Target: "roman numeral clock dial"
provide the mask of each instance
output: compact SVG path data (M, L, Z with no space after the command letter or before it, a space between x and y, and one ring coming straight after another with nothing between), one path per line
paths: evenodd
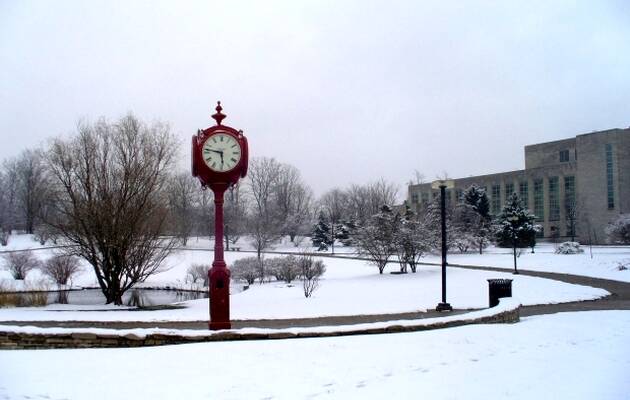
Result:
M239 143L233 136L223 133L219 133L209 137L202 146L202 157L207 166L212 170L218 172L226 172L235 168L241 159L241 148Z

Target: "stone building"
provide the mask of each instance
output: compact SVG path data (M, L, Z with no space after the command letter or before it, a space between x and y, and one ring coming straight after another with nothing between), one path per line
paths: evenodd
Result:
M486 189L492 214L499 214L507 197L515 191L529 210L537 216L537 222L544 228L538 235L543 238L570 238L573 229L577 240L583 243L605 243L604 227L621 213L630 213L630 128L624 129L613 129L579 135L573 138L525 146L525 169L514 171L456 179L454 188L447 190L447 202L461 201L463 191L473 184ZM439 190L432 190L430 183L409 185L407 201L417 212L439 195Z

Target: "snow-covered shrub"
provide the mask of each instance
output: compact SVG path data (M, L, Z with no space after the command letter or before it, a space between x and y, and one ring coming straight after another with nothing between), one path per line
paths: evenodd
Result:
M7 246L8 244L9 238L10 236L10 232L6 230L0 230L0 245L3 246Z
M383 206L378 213L372 216L362 227L357 230L355 237L355 244L359 255L368 258L370 262L376 265L381 275L390 258L397 253L396 238L396 233L399 229L401 222L401 218L398 213L394 213L391 207L387 206Z
M569 242L564 242L559 245L558 246L555 250L556 255L557 254L577 254L582 253L585 251L579 246L581 245L577 242L573 242L567 241Z
M195 283L199 281L202 282L204 287L208 287L209 281L208 272L211 266L206 264L192 264L187 271L186 278L186 282Z
M256 257L245 257L247 258L242 258L235 261L230 268L232 277L233 279L238 280L244 281L251 285L259 277L261 269L264 271L264 265L261 267L263 260Z
M630 260L623 260L619 262L618 263L617 269L620 271L624 271L630 269Z
M82 269L78 258L70 255L55 255L42 264L40 268L43 274L48 277L60 286L65 286L72 277L74 275L81 271Z
M319 287L319 279L324 274L326 269L322 260L314 260L312 256L305 254L303 254L298 257L298 264L300 268L300 274L303 284L303 291L306 298L311 297L312 293Z
M290 256L273 258L267 261L269 273L275 276L278 281L283 281L289 283L295 279L300 275L300 269L297 258L291 255Z
M620 214L617 219L607 225L605 229L605 234L606 232L608 242L612 244L630 244L630 214Z
M42 245L45 245L48 240L52 240L54 244L56 241L56 239L52 230L47 226L39 226L35 228L33 239L37 241Z
M39 267L41 262L35 257L31 251L15 251L3 255L4 268L10 272L14 279L19 280L24 280L28 272Z

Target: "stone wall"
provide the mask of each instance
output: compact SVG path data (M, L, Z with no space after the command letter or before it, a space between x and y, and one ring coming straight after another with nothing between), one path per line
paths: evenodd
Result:
M514 307L491 315L487 315L474 318L466 318L466 314L461 315L461 319L450 319L427 324L398 324L389 325L377 324L373 328L367 324L353 329L346 326L338 330L317 330L317 328L306 330L272 330L256 332L242 332L238 330L231 330L219 332L209 332L205 335L192 335L178 334L171 331L164 333L149 333L145 335L141 335L134 333L102 333L62 332L46 333L44 328L41 332L0 331L0 349L40 349L63 348L98 348L151 346L220 341L253 340L263 340L316 337L324 337L421 331L475 324L504 323L514 323L519 321L519 313L520 307Z

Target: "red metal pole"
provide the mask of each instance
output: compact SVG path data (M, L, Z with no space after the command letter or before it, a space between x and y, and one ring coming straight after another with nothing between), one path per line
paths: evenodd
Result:
M227 185L212 185L212 189L214 193L215 213L215 235L214 258L209 274L210 306L210 319L209 328L212 330L227 329L231 328L229 308L229 298L230 272L224 260L224 253L223 242L224 228L223 209L224 195Z

